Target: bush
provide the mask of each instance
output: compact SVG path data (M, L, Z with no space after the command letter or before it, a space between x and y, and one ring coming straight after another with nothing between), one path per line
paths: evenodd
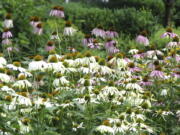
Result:
M116 31L131 34L131 36L134 36L142 30L145 29L152 33L156 28L155 24L157 24L157 18L152 15L150 11L144 10L143 9L139 11L134 8L128 8L113 10L115 11L108 9L103 9L92 7L83 7L80 3L76 4L75 3L71 3L67 5L66 4L64 5L66 14L67 14L69 19L71 20L85 32L89 32L98 25L100 24L101 25L106 29L110 28L111 26L115 26Z

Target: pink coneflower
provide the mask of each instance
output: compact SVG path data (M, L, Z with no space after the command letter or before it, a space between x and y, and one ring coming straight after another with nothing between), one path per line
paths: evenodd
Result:
M141 34L137 36L136 41L137 43L142 44L146 46L150 45L149 44L149 41L147 37L147 33L148 32L144 31L140 33Z
M147 76L146 75L140 83L140 85L145 86L151 86L153 84L150 80L149 82L149 77Z
M46 46L45 49L45 50L49 52L50 51L54 50L55 49L54 42L50 41L49 41Z
M172 73L172 76L176 78L180 78L180 71L174 71L174 73Z
M11 15L12 14L8 13L5 18L4 23L3 21L3 26L6 28L13 28L13 20L11 19Z
M105 38L106 34L107 33L103 30L102 26L98 26L98 27L93 29L92 31L92 35L96 35L94 36L99 37Z
M158 78L165 79L165 77L164 72L161 71L161 67L159 66L158 66L154 69L156 70L153 70L150 74L150 76L154 78Z
M179 46L180 46L179 38L177 36L173 38L173 41L169 42L166 46L166 48L175 48Z
M141 70L141 68L135 66L135 64L131 62L131 63L128 64L129 70L131 72L140 72Z
M158 67L160 63L157 59L156 61L155 61L152 63L148 64L148 68L152 69L153 71L157 65Z
M137 54L133 55L133 58L137 59L141 59L145 57L145 53L144 52L139 50Z
M173 38L179 35L176 34L172 32L174 31L170 28L167 28L166 32L161 35L161 38L166 38L164 37Z
M10 52L14 51L19 52L19 49L15 47L9 47L8 46L7 51Z
M113 38L118 37L118 33L112 29L111 29L107 31L106 32L106 37L109 38Z
M88 47L92 49L100 49L100 45L101 45L97 40L93 40L93 42L88 44Z
M159 55L163 56L164 55L163 52L162 52L158 50L149 50L151 51L147 51L145 55L145 56L149 58L153 58L154 56Z
M105 49L109 49L111 47L115 47L117 43L117 42L113 40L110 38L109 38L105 44Z
M92 38L90 34L86 34L88 35L85 35L85 37L82 41L82 43L85 47L86 46L91 43L93 43L94 39Z
M39 35L41 35L43 31L42 27L42 23L40 23L35 26L37 27L34 27L34 29L33 33Z
M11 45L12 44L11 40L7 38L8 39L3 39L2 42L3 45Z
M113 46L112 46L108 48L107 51L109 55L112 55L117 53L121 51L117 48Z
M53 7L53 8L50 12L50 16L55 16L60 18L64 18L65 17L64 12L64 7L58 6L57 6Z
M12 36L12 34L9 29L4 29L4 32L2 34L2 38L5 39L13 37Z
M31 17L30 21L30 25L34 27L36 27L40 22L41 24L40 19L40 18L36 16L32 16L34 17Z

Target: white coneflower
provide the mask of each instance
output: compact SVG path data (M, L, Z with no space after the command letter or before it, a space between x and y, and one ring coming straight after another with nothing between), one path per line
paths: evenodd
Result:
M30 62L29 65L28 69L31 71L38 71L39 70L40 71L44 71L47 67L47 63L46 62L42 60L42 56L38 55L34 57L34 61Z
M139 84L135 83L129 83L126 85L126 89L133 90L141 90L139 91L143 90L141 86Z
M69 83L69 81L65 78L67 77L63 76L59 78L57 78L53 81L53 85L54 87L58 87L64 85L68 85Z
M165 89L163 89L160 94L162 96L166 96L168 93L169 92Z
M60 38L57 32L53 32L51 35L50 39L55 40L59 40Z
M28 134L26 133L30 132L31 128L27 125L23 124L22 121L19 120L18 122L20 130L19 132L22 134Z
M67 21L66 24L66 26L65 26L63 34L66 36L71 36L78 30L74 29L71 25L71 22L69 21Z
M69 101L70 100L66 100L65 103L60 104L61 107L64 108L69 107L73 107L74 105L74 103Z
M85 128L83 126L83 122L82 122L79 124L78 124L74 122L73 123L72 122L73 126L72 130L76 132L78 129L83 128Z
M27 81L25 75L21 74L18 76L18 78L19 80L14 83L13 86L14 88L23 89L27 89L33 86L32 85L28 80Z
M10 78L7 74L1 73L0 74L0 81L2 82L9 83L11 79Z
M25 97L20 95L18 95L13 99L14 101L12 102L14 102L18 105L32 106L32 102L31 102L30 98Z
M14 62L12 63L14 64L8 64L7 67L9 69L16 71L22 72L26 72L26 69L21 67L21 63L17 61L16 61Z
M0 54L0 68L6 65L7 63L6 59L4 58L2 54Z
M138 53L139 50L137 49L133 49L129 50L128 54L129 52L129 54L133 54L133 55Z
M102 133L103 134L107 133L114 134L114 129L112 128L110 123L109 120L104 120L102 124L102 125L99 126L95 129L98 131Z
M8 13L5 18L4 22L3 23L3 27L6 28L13 28L13 20L11 19L11 15L12 14Z

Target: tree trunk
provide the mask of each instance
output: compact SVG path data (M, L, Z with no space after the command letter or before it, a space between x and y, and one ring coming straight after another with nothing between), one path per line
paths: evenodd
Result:
M172 13L174 5L175 0L164 0L165 6L165 17L164 24L165 28L166 26L170 26L171 24Z

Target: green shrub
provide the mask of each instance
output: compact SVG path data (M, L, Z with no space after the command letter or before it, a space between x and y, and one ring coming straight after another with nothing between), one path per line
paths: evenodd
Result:
M66 14L70 20L71 20L80 28L85 32L89 32L98 25L100 24L101 25L106 29L110 28L112 25L115 26L116 31L131 34L131 36L134 36L142 30L145 29L152 33L156 28L155 24L157 24L157 18L152 15L151 12L143 9L141 10L137 10L134 8L128 8L112 10L108 9L103 9L92 7L83 7L83 5L79 3L69 3L71 4L66 4L64 5Z

